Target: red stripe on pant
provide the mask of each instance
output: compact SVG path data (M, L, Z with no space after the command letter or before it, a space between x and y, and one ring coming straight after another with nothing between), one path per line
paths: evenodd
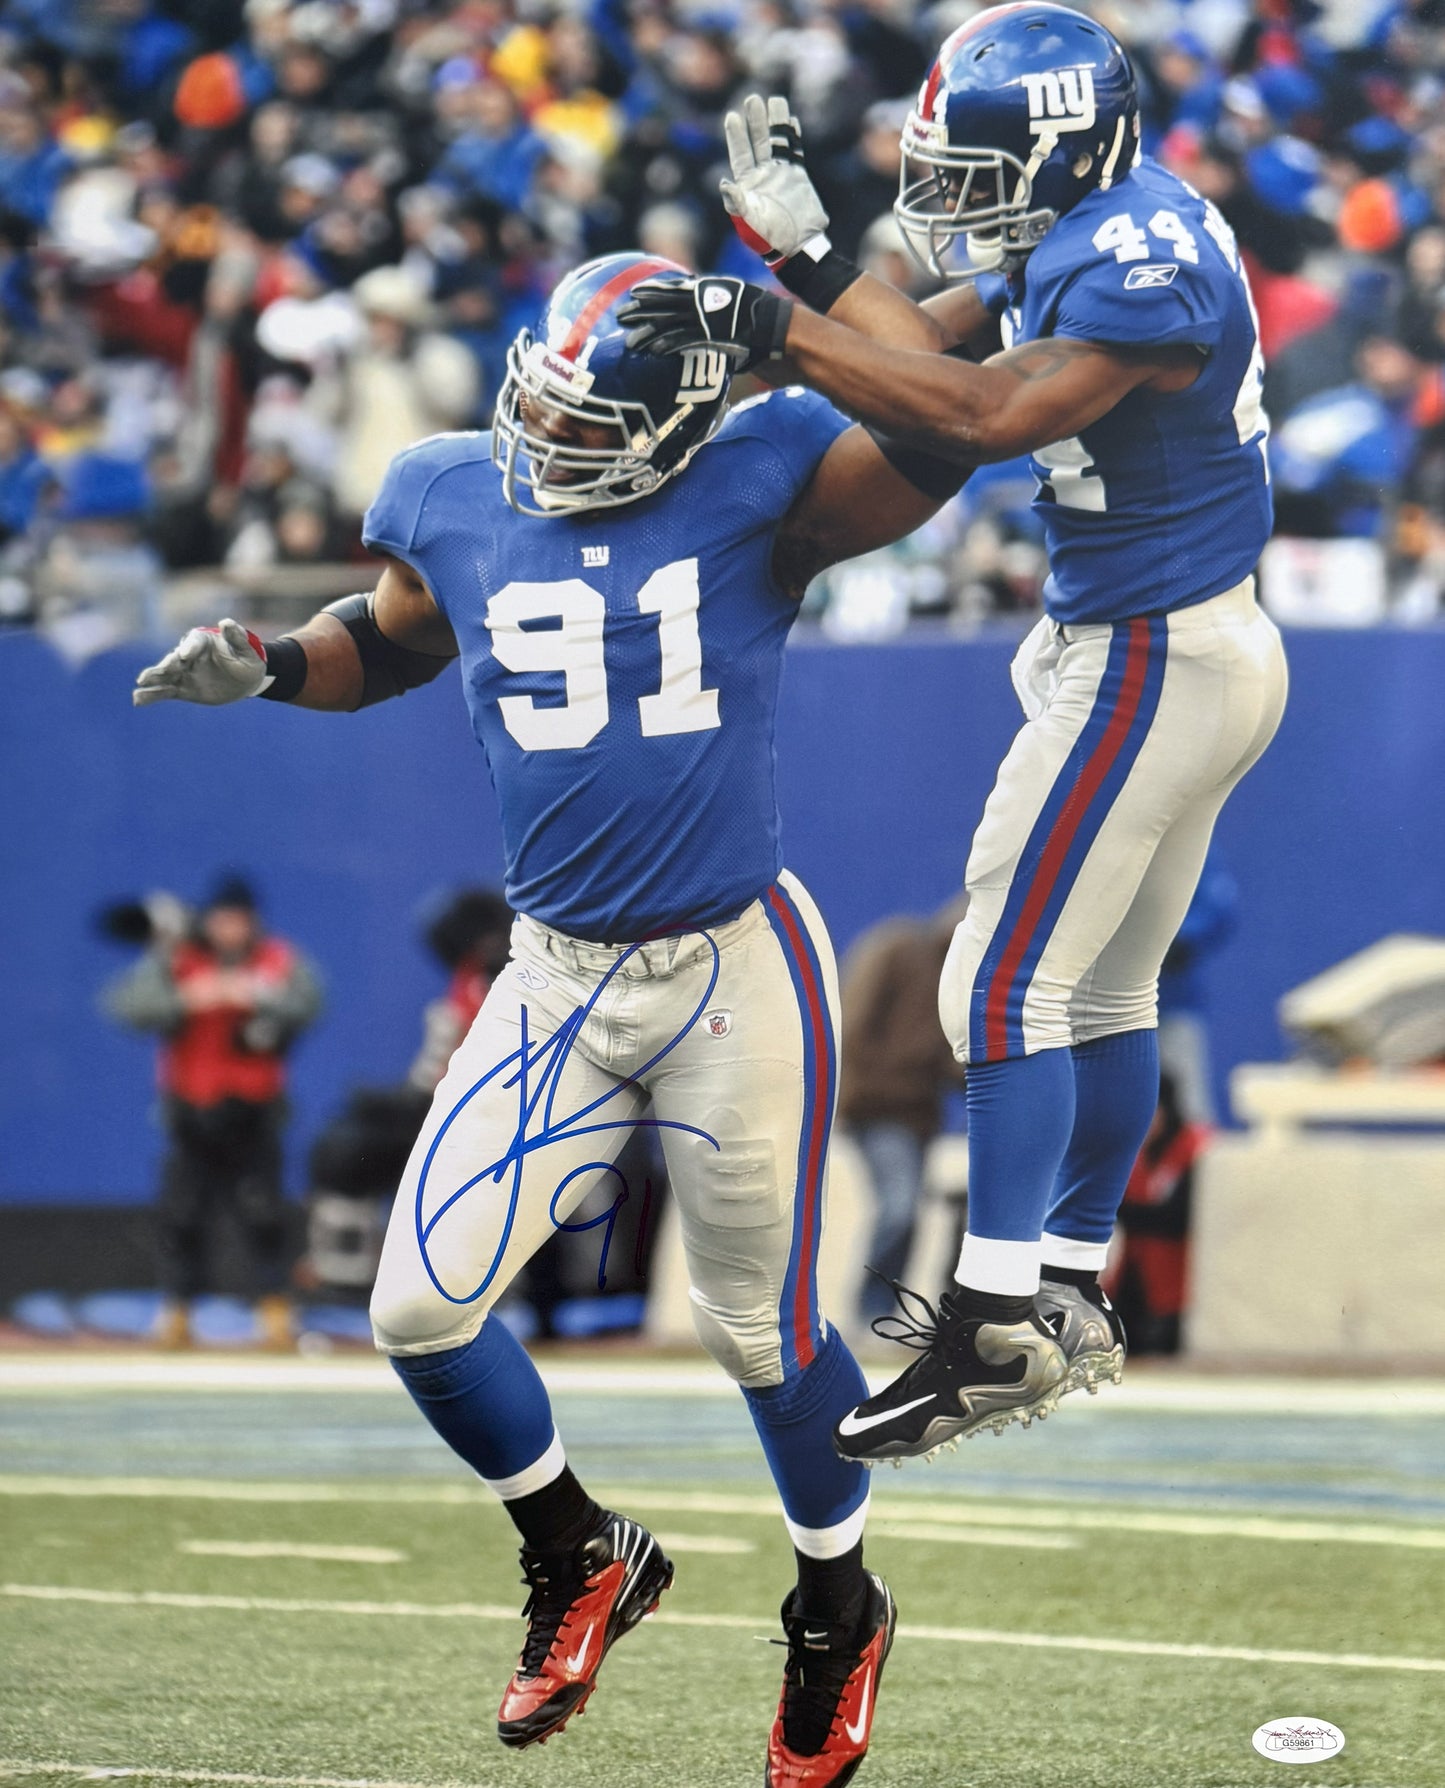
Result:
M1130 638L1124 673L1115 712L1052 827L1026 900L994 974L986 1003L985 1060L1003 1060L1007 1054L1007 1015L1009 990L1086 811L1118 755L1139 708L1150 652L1150 626L1146 618L1129 621Z
M804 989L806 1005L805 1019L813 1039L815 1074L805 1167L797 1195L804 1200L793 1314L794 1342L799 1368L806 1368L814 1358L811 1333L809 1289L812 1277L812 1257L816 1245L815 1220L830 1115L827 1067L830 1028L810 958L797 917L773 887L766 896L787 935Z

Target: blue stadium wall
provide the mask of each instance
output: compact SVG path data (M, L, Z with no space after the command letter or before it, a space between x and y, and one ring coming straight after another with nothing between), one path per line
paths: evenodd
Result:
M196 898L224 865L252 873L272 924L317 959L328 983L328 1012L294 1056L293 1187L305 1142L353 1085L399 1079L418 1043L421 1007L442 981L415 934L428 895L468 881L500 881L500 839L491 790L453 677L358 717L319 716L250 702L232 710L131 709L128 690L143 655L117 651L74 671L35 637L8 635L0 649L0 1204L135 1202L149 1195L161 1140L152 1120L153 1048L101 1018L96 993L129 954L97 936L92 917L101 903L163 886ZM1239 931L1209 968L1218 1069L1285 1053L1274 1012L1280 992L1390 930L1445 931L1445 631L1292 634L1293 700L1279 740L1226 809L1218 841L1243 893ZM921 635L870 648L799 639L789 657L779 731L780 795L788 862L815 893L841 951L872 920L896 910L929 911L957 889L970 833L1018 717L1007 676L1012 640Z

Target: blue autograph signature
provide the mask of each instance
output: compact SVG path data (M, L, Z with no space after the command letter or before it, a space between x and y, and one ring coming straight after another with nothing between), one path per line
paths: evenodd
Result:
M414 1221L420 1256L429 1278L440 1295L453 1304L471 1303L485 1293L502 1265L516 1216L527 1157L553 1144L587 1134L644 1127L681 1130L719 1148L718 1140L698 1127L673 1120L618 1118L586 1122L624 1088L635 1085L672 1051L702 1015L716 987L720 968L718 947L707 932L697 932L712 950L711 974L699 1002L672 1039L632 1075L578 1111L559 1114L555 1109L563 1069L585 1022L615 976L642 945L630 946L612 965L584 1004L567 1015L555 1033L533 1044L530 1039L528 1006L520 1007L521 1041L519 1048L488 1071L456 1103L433 1138L422 1167L415 1198ZM424 1218L424 1203L433 1161L448 1130L475 1097L503 1075L501 1086L517 1090L517 1124L507 1151L446 1196L428 1220ZM432 1261L429 1244L433 1231L449 1210L483 1181L498 1185L510 1177L508 1204L496 1250L478 1286L460 1297L444 1288ZM557 1229L581 1232L606 1223L598 1288L605 1284L605 1264L617 1217L629 1194L625 1180L612 1161L603 1159L578 1166L564 1176L551 1196L549 1218ZM558 1206L572 1182L583 1174L613 1172L622 1186L607 1212L573 1225L557 1218Z

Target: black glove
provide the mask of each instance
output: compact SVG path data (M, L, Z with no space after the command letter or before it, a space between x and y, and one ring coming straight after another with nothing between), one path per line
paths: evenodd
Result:
M783 355L793 301L738 279L724 276L701 276L685 281L644 281L635 287L628 303L617 313L630 349L659 355L676 354L701 346L714 346L727 356L735 373L747 372L765 360Z

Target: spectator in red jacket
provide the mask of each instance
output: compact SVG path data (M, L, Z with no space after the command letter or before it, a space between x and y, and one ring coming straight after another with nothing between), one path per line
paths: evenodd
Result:
M222 881L189 934L176 941L160 941L106 991L106 1007L120 1022L161 1036L159 1079L170 1142L157 1205L162 1286L167 1299L156 1335L161 1344L175 1347L190 1344L189 1302L206 1289L207 1232L219 1203L230 1199L247 1245L250 1286L263 1338L273 1348L291 1343L291 1311L283 1289L285 1228L281 1173L281 1135L285 1120L286 1051L319 1012L322 997L314 970L290 942L264 933L250 886L234 876Z
M424 1009L424 1043L407 1076L410 1086L431 1094L445 1073L452 1054L468 1030L495 979L509 958L512 914L501 894L482 887L461 890L431 919L424 932L425 943L450 974L446 991Z
M1129 1178L1117 1219L1124 1243L1108 1288L1127 1332L1131 1355L1179 1352L1182 1321L1188 1306L1188 1251L1195 1166L1208 1146L1212 1132L1207 1124L1189 1121L1181 1109L1174 1079L1163 1073L1155 1118Z

